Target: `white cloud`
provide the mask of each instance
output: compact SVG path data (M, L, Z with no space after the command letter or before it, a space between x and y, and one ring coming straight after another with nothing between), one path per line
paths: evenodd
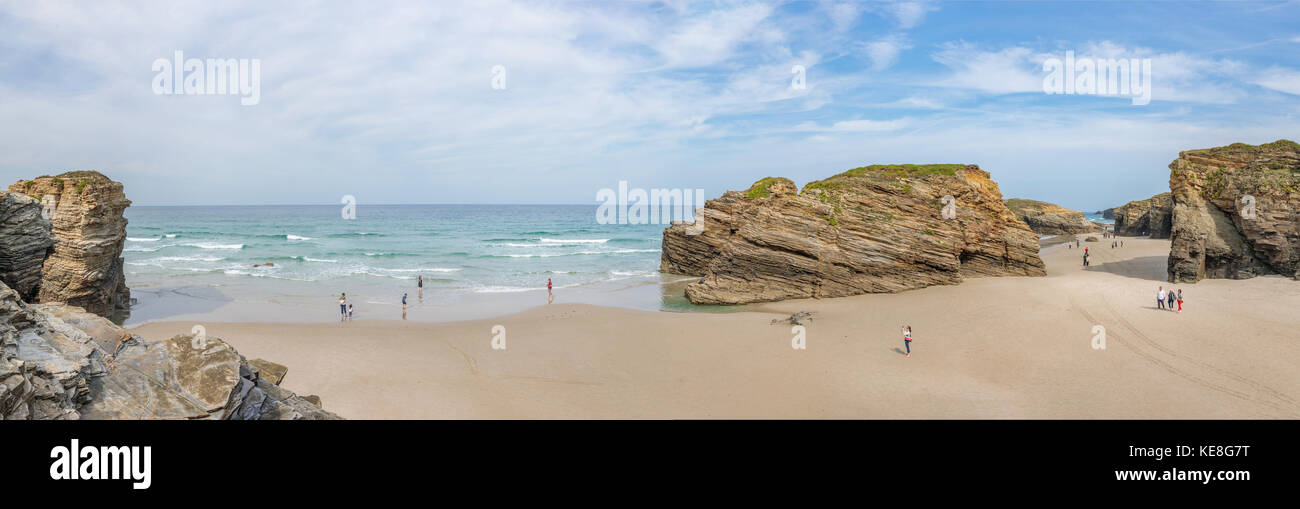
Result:
M927 1L893 1L895 2L884 3L881 7L895 18L901 29L910 29L920 24L929 11L938 10L936 6Z
M951 69L951 74L936 84L940 86L967 88L997 94L1032 92L1042 92L1043 78L1041 72L1035 72L1035 53L1028 48L1016 46L994 51L980 50L970 43L949 43L932 56L935 60ZM1041 60L1036 64L1041 67Z
M896 131L911 125L910 119L901 118L889 120L872 120L866 119L837 121L828 126L821 126L814 122L806 122L798 124L795 128L796 131L827 132L881 132Z
M886 69L896 63L901 52L912 47L903 36L895 34L871 42L863 43L862 48L872 63L872 69L877 71Z
M754 4L723 11L712 12L701 18L691 19L670 32L665 38L656 42L655 47L665 61L664 65L669 68L711 66L732 57L735 49L744 40L753 37L758 25L771 14L772 8L768 5Z
M1260 76L1253 80L1252 83L1274 90L1294 95L1300 95L1300 71L1276 67L1271 67L1263 72Z

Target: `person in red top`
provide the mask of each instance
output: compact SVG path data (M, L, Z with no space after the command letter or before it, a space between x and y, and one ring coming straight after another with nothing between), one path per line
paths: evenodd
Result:
M902 326L902 332L904 336L905 346L907 350L905 356L906 357L910 358L910 344L912 341L912 332L910 326Z
M553 295L552 291L553 287L551 279L548 278L547 286L548 294L547 301L548 299L548 304L553 303Z

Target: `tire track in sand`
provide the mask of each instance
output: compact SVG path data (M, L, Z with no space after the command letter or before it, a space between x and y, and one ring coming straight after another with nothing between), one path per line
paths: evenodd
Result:
M1248 378L1180 353L1152 339L1115 311L1105 296L1099 296L1104 311L1093 310L1099 314L1104 313L1114 319L1101 321L1091 312L1079 303L1079 299L1070 294L1071 306L1093 324L1118 323L1125 334L1116 334L1109 327L1106 332L1107 340L1115 339L1144 359L1172 374L1209 389L1224 393L1239 399L1267 407L1287 417L1300 417L1300 407L1293 398L1273 388ZM1188 368L1188 364L1198 369ZM1205 376L1208 371L1212 376Z

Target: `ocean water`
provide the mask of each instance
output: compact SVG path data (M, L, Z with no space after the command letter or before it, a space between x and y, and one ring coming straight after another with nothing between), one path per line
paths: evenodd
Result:
M397 318L402 293L407 293L412 319L444 320L480 318L544 303L547 278L551 278L561 300L620 305L650 309L672 308L682 303L660 287L684 279L658 273L663 225L603 225L596 223L595 205L402 205L357 207L355 219L343 220L340 206L130 207L124 256L127 281L138 301L127 323L182 317L236 321L293 321L338 318L337 296L346 291L360 318ZM423 295L416 290L416 278L423 276Z
M1112 225L1115 223L1114 219L1107 219L1103 217L1103 214L1089 213L1085 213L1085 218L1086 220L1103 224Z

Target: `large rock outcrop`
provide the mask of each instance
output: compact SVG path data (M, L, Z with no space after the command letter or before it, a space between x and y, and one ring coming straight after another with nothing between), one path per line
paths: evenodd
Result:
M703 227L681 224L671 226L664 231L661 271L702 277L685 288L687 298L695 304L735 304L796 298L817 298L900 291L935 285L959 283L965 276L1043 276L1046 270L1038 255L1038 237L1004 205L997 184L976 165L879 165L854 169L824 180L808 183L800 193L790 179L764 178L745 191L730 191L708 202L699 219ZM943 218L944 196L955 197L955 219Z
M1115 231L1117 235L1126 236L1148 236L1153 239L1170 239L1172 224L1173 198L1171 193L1162 193L1145 200L1133 201L1115 209Z
M184 335L155 343L132 334L101 317L72 306L60 304L26 305L12 289L0 282L0 419L333 419L335 415L261 377L258 370L228 344L218 338Z
M54 243L50 222L44 219L40 202L26 195L4 191L0 191L0 281L7 285L27 301L34 301L40 286L42 269L45 260L51 253Z
M35 300L42 303L61 302L81 307L92 313L112 318L120 323L129 308L130 294L126 285L121 254L126 235L126 220L122 213L131 203L124 195L122 185L97 172L89 171L74 171L51 177L47 176L12 184L8 190L42 200L49 195L55 202L51 221L53 234L56 240L53 251L43 262L41 284Z
M1015 198L1005 200L1006 205L1013 213L1027 224L1032 231L1041 235L1069 235L1083 233L1101 232L1101 227L1087 220L1083 212L1068 209L1054 204L1032 200Z
M1280 274L1300 279L1300 145L1286 139L1256 147L1240 143L1217 148L1184 151L1170 165L1170 187L1174 196L1172 244L1168 262L1169 280L1173 282L1194 282L1204 278L1243 279L1265 274Z

